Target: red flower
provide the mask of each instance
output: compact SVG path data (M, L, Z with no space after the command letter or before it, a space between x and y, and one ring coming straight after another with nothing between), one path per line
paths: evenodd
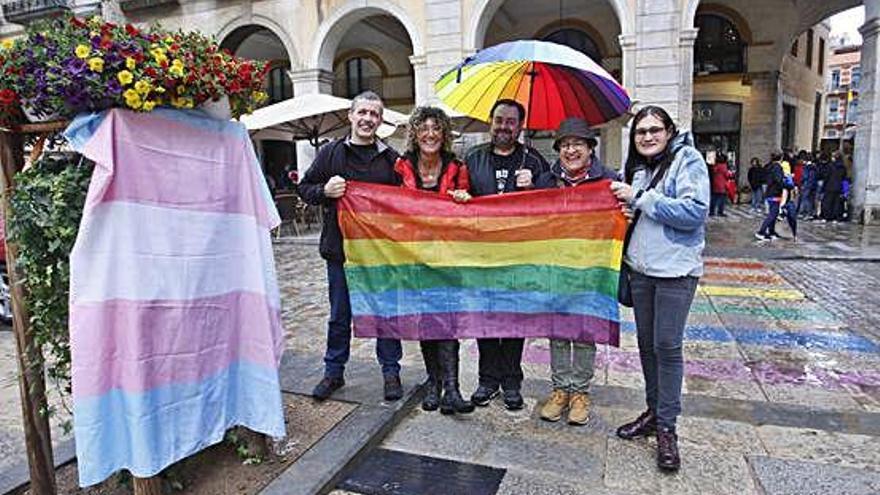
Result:
M110 38L106 37L103 37L99 45L102 50L108 50L112 48L113 44Z
M144 69L144 73L149 77L154 78L156 78L158 74L156 70L152 67L148 67Z
M2 89L0 92L0 104L5 105L10 105L14 103L17 99L17 94L13 90L9 89Z
M86 28L87 24L82 20L77 17L73 16L75 17L71 17L71 24L79 28Z
M131 24L126 24L125 26L125 30L128 35L134 37L139 35L140 31L135 27Z
M236 93L240 91L241 89L240 82L239 84L238 80L234 80L230 82L231 83L227 86L227 90L231 93Z

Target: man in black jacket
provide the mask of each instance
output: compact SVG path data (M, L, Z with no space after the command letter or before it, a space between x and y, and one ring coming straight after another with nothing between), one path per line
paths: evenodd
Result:
M382 122L383 102L375 93L368 91L355 97L348 115L351 125L350 135L323 146L299 185L299 193L306 203L325 206L319 251L327 263L330 307L324 377L311 393L315 399L324 400L344 384L344 368L350 356L351 323L352 318L349 294L343 266L345 260L337 217L337 200L345 194L347 180L397 185L400 180L392 168L398 156L397 152L376 138L376 131ZM384 378L384 396L386 400L398 400L404 395L399 376L402 347L400 341L395 339L377 339L376 352Z
M492 142L472 148L465 158L470 173L471 195L478 196L504 193L534 188L534 180L549 168L542 156L533 148L520 144L517 139L522 129L525 118L525 110L522 105L513 100L502 99L497 101L491 111L490 134ZM520 391L523 374L521 364L524 342L523 338L486 338L477 340L479 351L479 386L470 399L476 406L485 406L503 389L505 406L512 411L525 407Z
M775 224L779 214L781 198L783 193L785 177L781 163L783 156L781 152L776 152L771 155L771 163L768 165L765 177L766 191L766 195L765 200L768 206L768 212L766 217L759 230L755 235L760 241L771 240L778 238L775 229Z

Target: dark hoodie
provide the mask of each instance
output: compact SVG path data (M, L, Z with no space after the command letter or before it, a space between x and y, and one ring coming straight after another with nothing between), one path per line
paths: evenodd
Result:
M539 189L558 188L578 185L569 181L564 178L562 165L559 159L548 170L539 175L535 182L535 187ZM616 171L606 168L597 157L593 155L591 164L587 172L587 177L583 182L600 179L604 179L619 180L619 175Z

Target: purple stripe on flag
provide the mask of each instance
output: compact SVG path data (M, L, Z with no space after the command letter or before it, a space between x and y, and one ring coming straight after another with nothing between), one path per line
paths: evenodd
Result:
M382 317L371 315L358 315L353 318L355 336L366 338L390 338L406 340L457 339L466 338L517 338L544 337L619 346L619 323L589 315L549 313L469 312L433 313Z

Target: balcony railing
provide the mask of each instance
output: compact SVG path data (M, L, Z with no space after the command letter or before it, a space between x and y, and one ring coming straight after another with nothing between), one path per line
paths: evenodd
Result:
M2 9L5 20L10 23L26 25L36 20L47 17L56 16L68 11L72 8L70 0L11 0L3 2Z
M154 7L179 5L179 0L120 0L119 3L121 10L125 12L130 12Z

